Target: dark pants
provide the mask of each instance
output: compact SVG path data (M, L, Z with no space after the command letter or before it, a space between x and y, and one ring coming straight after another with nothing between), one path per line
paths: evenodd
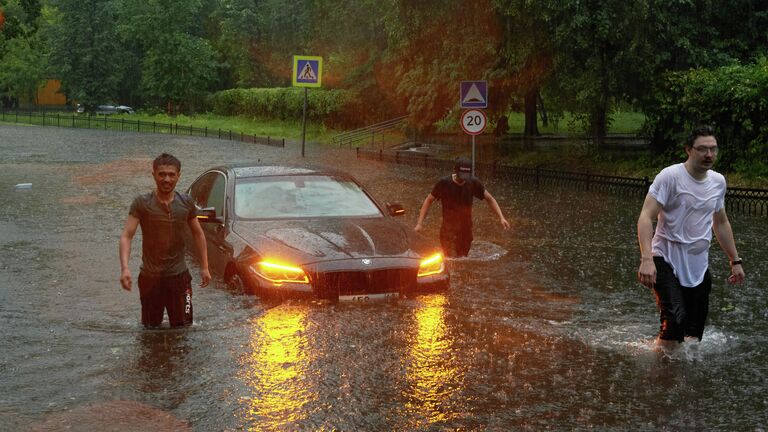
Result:
M441 226L440 235L440 241L443 252L447 257L464 257L468 255L473 240L472 229L449 229Z
M654 290L660 315L659 339L683 341L685 336L692 336L701 340L708 312L709 296L711 289L711 278L709 270L707 270L701 283L694 288L681 286L674 274L671 266L661 257L653 257L657 272Z
M164 277L156 277L140 274L138 281L142 311L142 324L147 328L158 327L162 324L164 310L167 310L171 327L178 327L192 324L193 319L191 277L188 271L176 275Z

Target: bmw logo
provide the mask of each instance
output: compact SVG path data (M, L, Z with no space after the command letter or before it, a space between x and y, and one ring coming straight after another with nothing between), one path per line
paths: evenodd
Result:
M361 261L363 265L370 265L372 261L369 259L362 259Z

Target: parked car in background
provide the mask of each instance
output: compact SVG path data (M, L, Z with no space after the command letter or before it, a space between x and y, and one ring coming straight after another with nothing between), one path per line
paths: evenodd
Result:
M406 211L398 204L380 204L353 178L341 171L281 166L230 165L211 168L197 178L188 190L198 209L198 217L206 237L209 268L234 290L271 297L303 295L335 301L358 301L397 297L417 292L446 290L449 286L449 275L439 246L396 219ZM189 251L195 252L188 237Z
M101 114L105 115L114 114L133 114L134 110L132 107L123 105L98 105L93 112L96 114ZM76 109L77 113L85 113L86 109L82 104L78 104Z

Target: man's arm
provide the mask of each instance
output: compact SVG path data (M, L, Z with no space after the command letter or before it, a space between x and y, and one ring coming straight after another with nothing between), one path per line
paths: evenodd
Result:
M211 279L208 262L206 241L204 233L197 218L195 217L190 219L188 223L197 249L200 267L200 272L201 280L200 287L204 287L207 286Z
M435 197L430 193L425 199L420 210L418 220L414 230L418 232L422 230L422 224L428 212L431 205L435 200Z
M129 266L129 260L132 240L135 234L139 224L139 219L133 215L129 215L125 223L123 231L120 238L119 247L119 256L121 268L121 273L120 282L123 289L130 291L132 283L132 278Z
M726 213L725 207L713 215L713 230L717 239L721 247L728 257L730 262L740 259L736 247L731 225ZM744 280L745 274L741 264L731 265L731 276L727 279L732 283L740 283Z
M652 254L653 221L658 215L662 208L661 204L655 199L652 195L648 194L645 199L643 205L637 224L638 241L641 255L641 263L637 275L640 282L649 288L653 287L656 281L656 269Z
M499 221L504 229L507 230L510 228L510 224L505 218L502 211L494 197L486 190L484 192L484 199L488 204L490 208L496 215L499 219Z

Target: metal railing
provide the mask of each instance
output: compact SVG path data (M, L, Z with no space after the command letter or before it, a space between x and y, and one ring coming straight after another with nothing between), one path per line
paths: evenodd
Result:
M400 127L404 124L409 115L406 115L375 124L336 135L331 138L331 143L340 147L348 146L350 149L357 144L366 143L370 143L370 147L375 146L376 138L380 137L383 144L384 134Z
M138 120L131 120L124 117L118 118L111 118L107 115L101 116L96 116L85 114L61 115L60 113L32 112L21 112L17 111L9 112L2 110L0 114L0 121L45 126L72 128L97 129L130 132L161 133L166 134L216 138L225 140L245 142L283 148L285 147L285 139L252 135L230 130L214 129L206 127L196 127L174 123L151 122Z
M522 167L506 165L496 162L490 163L476 162L475 166L478 175L483 177L530 183L537 185L555 185L571 187L589 191L625 194L644 197L652 181L648 177L638 178L605 175L586 172L561 171L534 167ZM453 161L438 158L430 154L399 151L371 150L358 148L356 152L357 158L377 160L385 162L436 169L443 172L450 172L453 167ZM738 214L758 216L768 216L768 189L729 187L726 192L725 200L727 210Z

